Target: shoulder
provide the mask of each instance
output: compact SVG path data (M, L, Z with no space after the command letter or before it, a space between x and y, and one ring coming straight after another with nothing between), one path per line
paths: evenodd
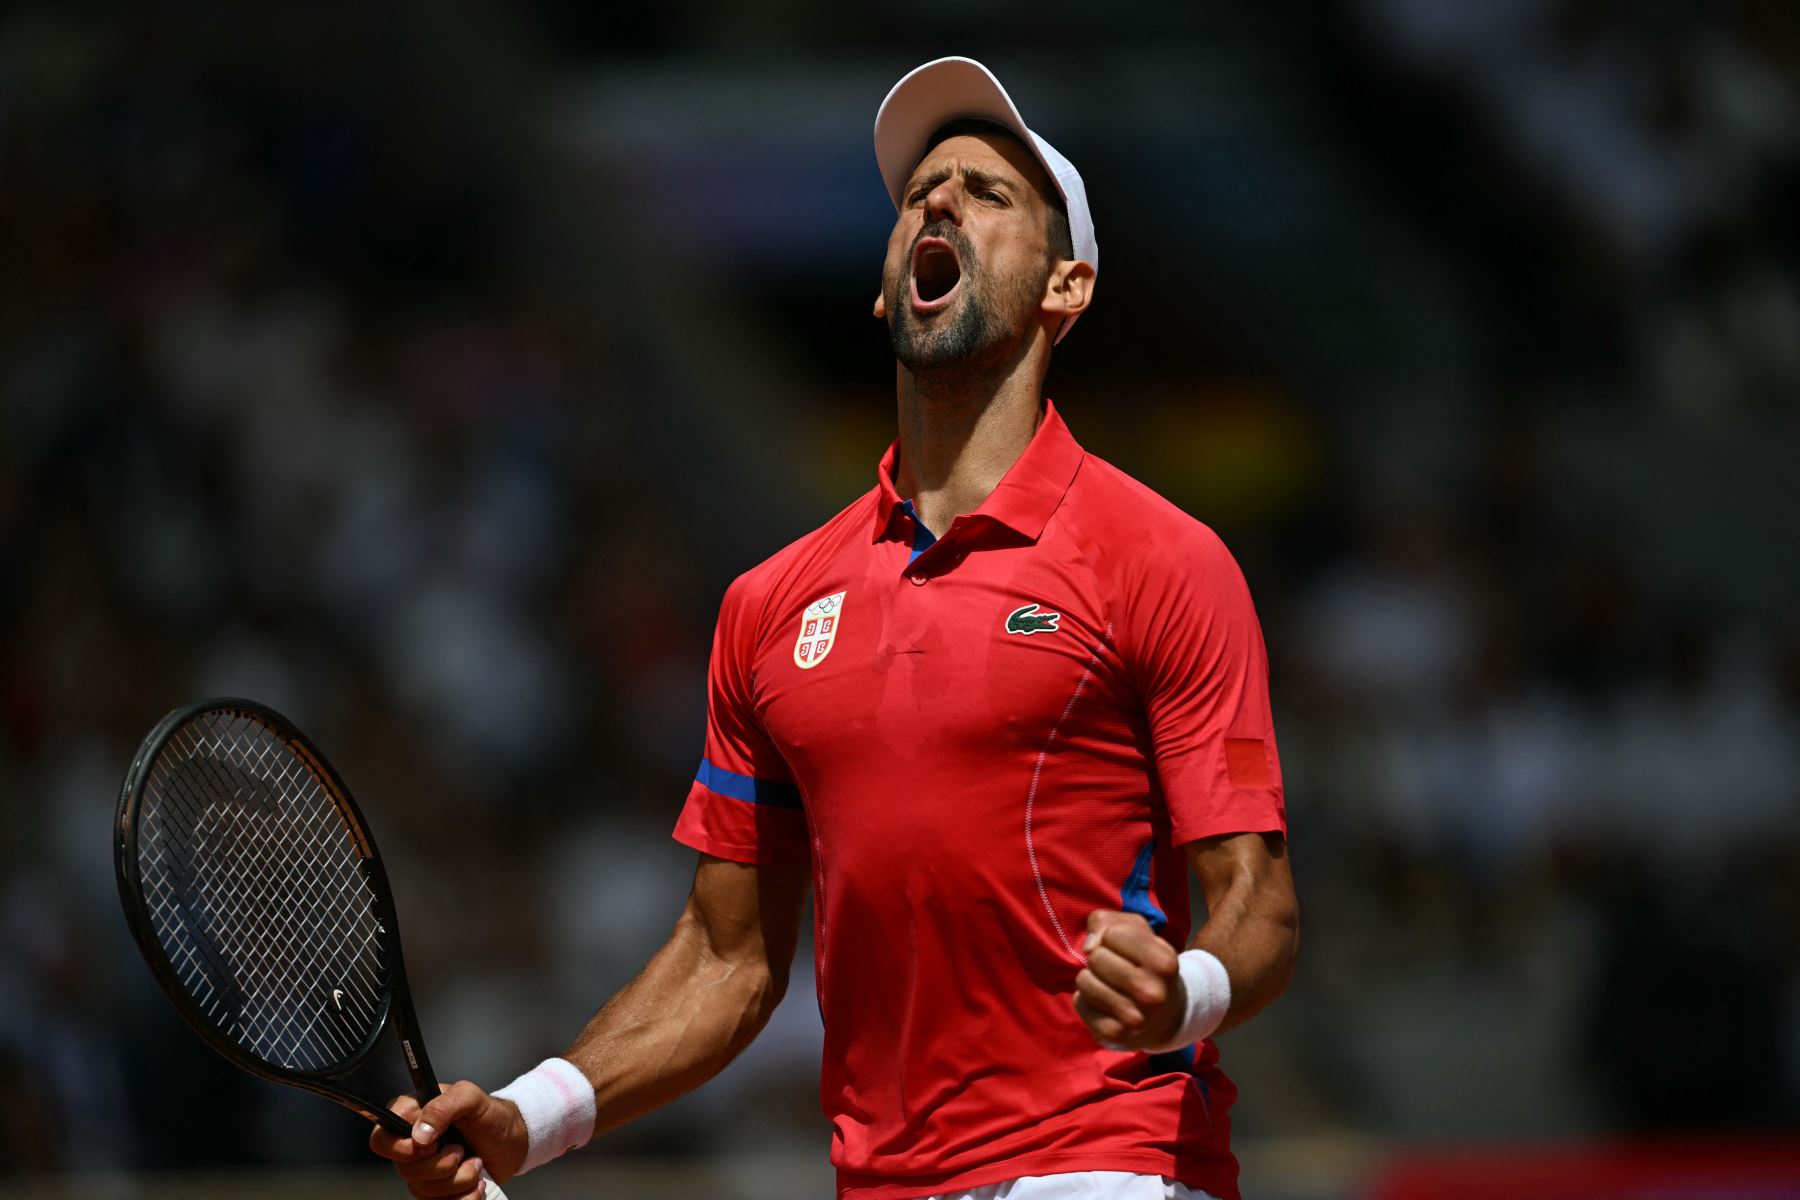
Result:
M797 538L736 577L726 590L721 617L756 618L789 598L788 594L814 576L820 563L839 555L852 538L870 538L880 493L873 487L814 530ZM816 597L807 596L803 603Z
M1127 664L1152 686L1193 673L1196 664L1214 663L1233 656L1260 655L1260 632L1251 595L1239 564L1216 531L1123 471L1090 455L1084 462L1076 483L1092 490L1071 508L1085 554L1099 575L1118 620L1118 646Z
M1220 578L1241 580L1241 571L1222 539L1212 528L1106 460L1087 453L1067 498L1071 530L1098 571L1115 583L1130 588L1180 579L1195 581Z

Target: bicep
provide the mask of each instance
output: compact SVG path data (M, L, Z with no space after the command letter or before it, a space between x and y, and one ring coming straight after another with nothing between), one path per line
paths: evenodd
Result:
M704 938L711 953L735 966L765 966L773 977L785 981L798 944L810 876L806 866L746 864L701 853L683 919L691 923Z

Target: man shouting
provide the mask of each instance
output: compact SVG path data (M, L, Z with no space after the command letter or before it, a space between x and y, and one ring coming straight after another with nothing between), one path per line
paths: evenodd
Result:
M722 1069L759 1031L784 993L809 890L814 898L818 998L825 1025L821 1103L832 1124L839 1196L857 1200L1238 1197L1228 1114L1235 1095L1212 1037L1250 1018L1284 990L1296 961L1297 923L1263 641L1242 572L1211 530L1080 446L1042 389L1054 347L1094 301L1099 255L1083 182L1073 165L1027 126L994 75L968 58L944 58L917 68L893 87L875 118L876 159L897 211L873 313L889 325L896 361L898 436L878 465L875 486L820 528L738 577L724 597L711 658L705 752L674 833L700 855L691 895L669 941L566 1050L492 1095L461 1082L422 1109L405 1097L394 1108L416 1121L412 1138L372 1135L417 1197L475 1196L479 1164L504 1182L692 1088ZM1208 918L1189 936L1189 871L1203 891ZM468 1150L440 1141L454 1123Z

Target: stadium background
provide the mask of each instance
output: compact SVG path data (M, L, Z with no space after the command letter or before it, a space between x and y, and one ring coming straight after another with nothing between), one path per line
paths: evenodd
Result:
M225 5L22 3L0 14L0 1167L14 1196L394 1195L347 1113L232 1072L184 1031L145 973L118 915L107 842L117 786L136 739L168 707L204 693L252 694L288 712L339 760L391 856L414 979L439 1068L494 1085L563 1043L663 938L692 867L667 836L699 753L709 626L727 580L866 489L893 422L886 333L867 315L891 214L868 145L875 104L905 69L944 52L982 57L1088 180L1105 257L1098 306L1057 354L1049 385L1079 437L1219 529L1244 564L1267 629L1305 923L1301 974L1281 1004L1224 1043L1250 1195L1280 1200L1399 1195L1410 1155L1559 1147L1776 1141L1800 1119L1800 601L1794 474L1800 442L1800 26L1790 5L1669 0L1342 0L1232 5L649 3ZM827 1130L816 1109L817 1025L806 965L764 1039L705 1090L515 1190L529 1196L824 1195Z

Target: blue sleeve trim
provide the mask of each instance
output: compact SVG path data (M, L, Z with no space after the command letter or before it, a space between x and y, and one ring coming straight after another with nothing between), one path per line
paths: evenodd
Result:
M1151 868L1155 843L1153 839L1146 843L1138 855L1121 891L1121 910L1143 916L1158 933L1167 923L1167 916L1154 901L1150 892Z
M797 810L803 808L798 788L792 783L766 781L720 768L702 758L695 780L712 792L743 802Z

